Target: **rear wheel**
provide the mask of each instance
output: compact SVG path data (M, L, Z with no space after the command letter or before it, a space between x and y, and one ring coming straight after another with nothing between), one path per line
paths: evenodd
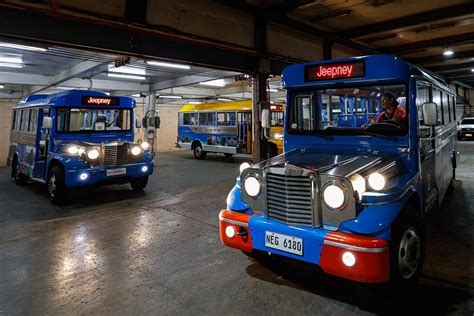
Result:
M130 180L130 184L133 190L136 191L140 191L144 189L147 185L148 181L148 176L143 176L145 177L137 177L133 178Z
M421 275L424 259L426 249L424 232L424 228L418 216L412 214L408 215L402 213L392 225L392 240L390 245L391 267L390 283L395 286L405 288L413 286Z
M48 192L50 200L53 204L57 205L61 204L65 202L67 198L68 191L65 184L65 177L64 172L60 166L54 166L51 170L49 175L48 182Z
M200 143L196 145L195 144L194 150L194 154L195 158L199 160L203 160L205 159L207 154L203 149L201 144Z
M228 158L233 157L233 154L228 153L224 153L224 156Z
M26 175L25 175L19 171L19 166L17 162L14 162L12 166L12 176L14 177L16 185L23 185L27 184L28 180L28 176Z

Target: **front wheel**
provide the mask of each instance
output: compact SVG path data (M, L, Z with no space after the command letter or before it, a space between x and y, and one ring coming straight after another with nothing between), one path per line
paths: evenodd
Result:
M133 190L136 191L140 191L144 189L147 185L148 181L148 176L143 176L145 177L137 177L133 178L130 180L130 184Z
M65 177L64 172L61 167L55 165L51 170L48 180L48 192L51 203L55 205L59 205L65 202L67 198L67 189L65 183Z
M224 153L224 156L228 158L233 157L233 154L229 153Z
M426 248L425 239L423 226L420 220L415 216L408 217L403 215L392 224L392 240L390 248L391 258L391 270L390 283L395 286L404 288L412 286L416 283L422 271Z
M196 159L200 160L204 160L206 158L206 154L207 154L203 149L201 144L199 144L194 147L194 155Z
M27 184L28 180L28 176L27 176L20 172L18 167L18 163L15 163L12 167L12 176L14 177L16 185L23 185Z

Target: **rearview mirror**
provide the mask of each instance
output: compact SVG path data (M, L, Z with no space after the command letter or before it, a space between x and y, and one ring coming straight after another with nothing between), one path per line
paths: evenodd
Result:
M427 102L422 105L423 121L424 125L432 126L437 125L438 121L437 104L433 102Z
M53 124L53 120L52 117L49 117L45 116L44 118L43 116L42 127L44 129L51 129Z
M266 129L270 128L271 126L270 115L270 111L267 109L263 109L261 115L261 123L263 128Z
M135 127L137 128L141 128L142 126L142 119L138 118L137 118L135 122Z

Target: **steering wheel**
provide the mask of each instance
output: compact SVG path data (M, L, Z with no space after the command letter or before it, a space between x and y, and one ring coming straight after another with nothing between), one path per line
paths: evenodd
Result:
M404 130L405 128L403 124L397 121L391 120L384 120L386 121L377 122L366 127L367 132L368 131L374 131L379 129L383 129L389 131L397 131Z
M336 127L336 124L334 122L327 120L328 121L323 121L321 122L322 124L329 123L331 126Z

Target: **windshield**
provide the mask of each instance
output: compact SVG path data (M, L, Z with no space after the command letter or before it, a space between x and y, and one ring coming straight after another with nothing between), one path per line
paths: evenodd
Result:
M463 119L461 123L463 125L474 125L474 119Z
M283 126L284 124L284 112L280 111L272 111L271 114L271 126Z
M115 109L109 109L71 108L59 108L57 115L57 132L62 133L87 132L121 131L131 131L131 110Z
M342 134L346 135L359 134L403 135L407 133L408 120L407 113L407 105L404 85L374 85L372 86L344 87L298 92L292 96L288 129L289 133L318 134Z

